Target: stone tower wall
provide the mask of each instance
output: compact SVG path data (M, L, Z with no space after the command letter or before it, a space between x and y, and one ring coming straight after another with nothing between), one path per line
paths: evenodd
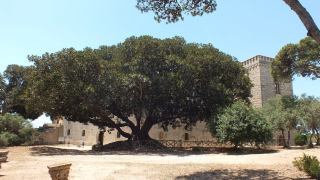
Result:
M252 103L254 107L260 107L270 99L278 94L281 95L293 95L292 87L292 83L290 82L279 82L279 92L277 92L277 88L275 83L271 74L271 63L273 60L273 58L266 57L264 56L258 55L242 63L244 67L248 70L248 74L250 79L253 84L253 86L251 90L251 94L252 96L250 100Z
M248 70L248 75L253 85L253 86L251 89L251 93L252 97L250 99L251 103L256 107L260 107L262 104L261 82L261 78L260 76L261 74L259 64L259 59L255 57L254 57L242 63L244 67Z

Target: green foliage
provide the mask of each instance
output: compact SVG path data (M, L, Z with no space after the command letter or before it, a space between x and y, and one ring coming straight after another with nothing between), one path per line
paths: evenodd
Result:
M312 156L304 154L302 155L304 156L297 158L295 158L294 162L293 160L293 165L299 169L300 171L304 171L305 172L310 176L313 178L320 178L320 165L319 160L315 157L317 156Z
M0 134L1 138L6 139L6 140L8 143L8 145L12 145L14 146L19 145L21 144L21 140L18 135L8 132L3 132Z
M195 152L202 152L202 148L200 147L192 147L192 151Z
M6 85L3 77L1 73L0 75L0 110L2 113L3 109L3 105L5 98L5 91Z
M272 139L272 133L270 124L266 120L259 111L255 110L242 101L238 101L226 108L222 113L218 115L217 120L217 125L216 136L220 142L230 142L236 146L236 147L241 145L245 143L253 143L258 146L261 144L264 144L268 142ZM211 128L211 132L215 130Z
M251 84L244 68L232 57L221 52L211 45L186 43L183 38L177 37L162 40L146 36L141 37L131 37L116 46L104 46L94 50L89 48L79 51L72 49L64 49L55 53L47 53L41 56L29 56L30 61L34 63L30 72L27 91L27 107L38 112L44 112L53 117L62 116L71 121L90 122L102 128L107 127L117 129L122 136L135 139L148 138L148 132L153 125L159 123L164 127L174 124L178 121L190 126L199 120L206 120L213 114L217 113L218 109L229 105L236 99L248 100ZM121 127L127 127L132 130L131 134L122 131ZM133 114L139 123L134 122L128 118ZM113 120L114 115L118 117L118 121Z
M25 143L29 144L31 143L31 139L34 132L34 130L31 125L29 121L25 120L22 116L15 114L10 114L6 113L8 114L2 115L0 117L0 143L2 146L13 145L20 145Z
M295 142L296 145L303 146L307 144L308 140L308 136L306 134L298 133L300 134L296 134L294 138Z
M9 145L7 137L3 134L0 134L0 147L4 147Z
M276 97L271 99L267 101L267 103L263 106L262 111L267 119L268 120L272 123L274 129L276 130L280 130L293 129L296 125L298 121L297 106L297 99L296 97L286 96L278 96Z
M285 96L278 96L276 97L271 99L267 101L267 102L262 108L262 114L263 112L265 118L270 122L273 128L273 131L276 132L281 131L283 136L284 137L285 137L284 133L285 131L289 131L289 132L296 127L298 123L300 118L297 106L298 102L297 97ZM286 142L283 138L284 142L283 143L285 147L289 147L290 138L288 135L288 142Z
M192 1L188 0L188 1L183 0L175 1L165 1L143 0L137 0L137 4L136 7L142 12L147 12L151 11L155 13L155 18L159 23L159 21L164 20L168 22L175 22L181 19L183 19L183 13L187 14L191 14L193 16L200 16L204 14L205 13L210 13L216 10L217 5L215 0L206 0Z
M294 75L300 75L304 77L310 77L313 79L320 78L320 45L314 40L310 37L306 37L308 38L303 39L297 44L289 44L283 47L277 55L275 59L272 63L272 73L275 79L292 79Z
M311 147L313 146L312 141L313 136L317 133L318 134L319 134L320 124L320 103L319 99L315 98L315 97L303 95L299 100L299 102L298 106L300 119L301 119L305 127L306 131L311 132L309 140L309 146Z
M7 83L5 85L5 97L4 99L2 108L3 112L8 113L17 113L21 115L26 118L30 118L33 119L37 118L40 114L35 111L33 111L27 107L26 100L26 94L28 82L28 76L31 75L32 70L30 67L26 67L17 65L9 65L5 71L4 74L5 80L7 80Z

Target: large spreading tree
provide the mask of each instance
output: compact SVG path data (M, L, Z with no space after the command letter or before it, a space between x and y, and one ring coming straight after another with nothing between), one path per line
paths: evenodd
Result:
M98 49L92 49L88 48L80 51L73 49L64 49L55 53L47 53L40 56L30 56L29 58L35 65L28 67L29 71L27 87L23 93L26 101L26 108L37 112L46 113L52 117L62 116L70 121L78 121L84 123L91 123L103 129L107 127L118 130L122 136L132 140L143 140L150 139L148 133L153 125L160 124L164 127L179 122L187 125L191 125L200 120L206 120L220 108L230 105L237 99L249 100L251 84L244 67L232 57L221 52L210 45L186 43L181 37L161 40L147 36L129 38L122 43L114 46L103 46Z

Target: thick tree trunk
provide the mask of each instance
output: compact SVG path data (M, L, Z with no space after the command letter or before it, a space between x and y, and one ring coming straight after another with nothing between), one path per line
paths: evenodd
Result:
M286 148L287 146L287 144L285 140L285 134L283 128L281 131L282 135L282 139L283 147Z
M98 144L99 146L103 146L104 136L105 130L101 130L99 131L98 140Z
M300 0L283 0L299 17L308 31L308 36L312 37L315 40L320 44L320 31L316 24L315 23L312 17L309 13L302 5L299 1Z
M314 134L314 131L312 129L312 134L310 135L308 147L311 148L313 148L312 138Z
M317 140L316 145L319 146L320 144L320 135L318 130L316 130L317 138Z
M152 120L153 119L151 119L147 117L145 120L144 124L142 125L141 129L139 129L137 128L133 135L133 140L138 141L146 141L151 140L150 135L149 137L149 132L152 127L154 124Z
M287 147L290 148L290 143L291 137L290 130L288 130L287 135L288 139L287 137Z

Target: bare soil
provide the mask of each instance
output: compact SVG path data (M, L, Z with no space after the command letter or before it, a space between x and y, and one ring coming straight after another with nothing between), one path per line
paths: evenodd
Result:
M295 157L300 156L304 153L317 156L320 160L320 148L308 149L291 149L287 150L281 149L264 153L256 153L252 152L248 153L221 153L217 152L213 153L201 153L197 154L184 152L174 153L150 153L120 152L98 152L88 151L89 147L82 148L75 147L62 146L44 146L22 147L12 147L0 150L9 150L8 162L2 164L2 169L0 169L0 179L7 180L39 180L51 179L48 173L47 165L67 162L72 163L69 179L100 180L107 180L118 179L122 180L129 179L139 180L148 179L153 179L166 180L171 179L180 180L185 179L189 180L194 179L295 179L309 179L304 173L297 170L292 164Z

